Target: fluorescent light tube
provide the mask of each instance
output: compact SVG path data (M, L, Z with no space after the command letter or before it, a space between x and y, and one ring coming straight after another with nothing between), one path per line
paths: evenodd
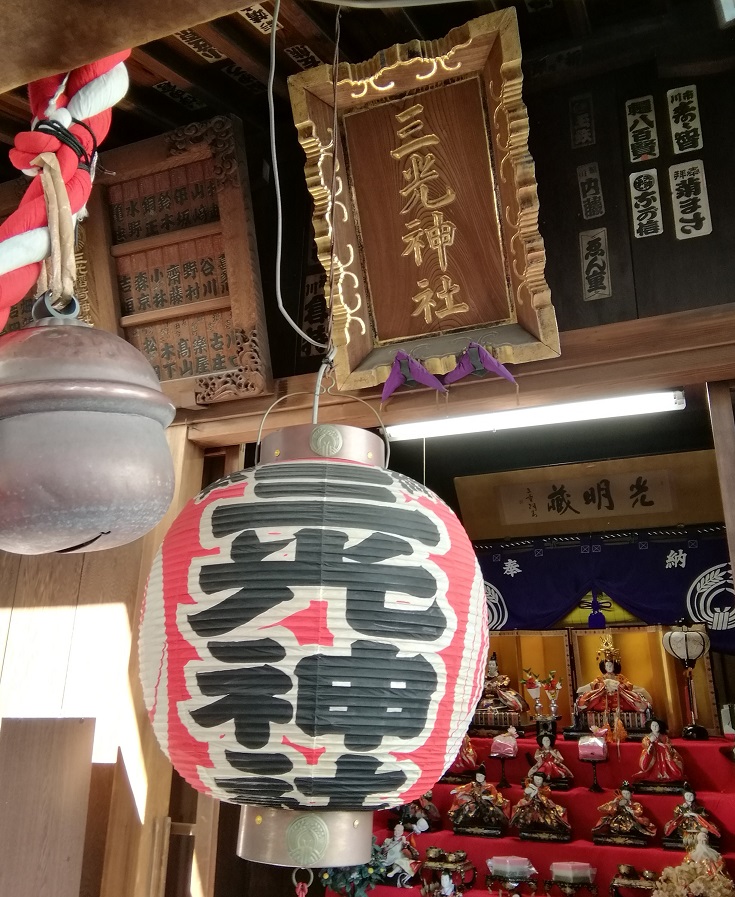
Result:
M608 418L623 417L684 409L686 405L683 391L677 390L624 396L611 398L472 415L388 426L386 430L390 439L397 441L411 439L457 435Z

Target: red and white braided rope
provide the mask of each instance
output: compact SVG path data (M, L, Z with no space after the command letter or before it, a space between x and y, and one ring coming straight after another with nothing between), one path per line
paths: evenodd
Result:
M125 96L128 86L128 77L124 62L131 51L127 50L69 72L38 80L29 85L29 99L35 123L45 119L56 122L68 129L91 157L95 142L88 130L73 120L84 121L100 144L110 129L112 107ZM5 326L11 306L24 297L38 278L43 260L51 253L45 201L40 178L34 177L19 206L0 227L0 330ZM80 167L77 153L51 133L35 130L19 133L9 154L13 166L31 176L39 173L32 163L41 153L50 152L57 156L75 220L83 215L91 189L94 173Z

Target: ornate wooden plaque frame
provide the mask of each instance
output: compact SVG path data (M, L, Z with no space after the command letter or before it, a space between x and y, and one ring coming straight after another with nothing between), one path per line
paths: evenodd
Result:
M235 117L219 116L102 155L96 186L89 204L94 226L86 230L87 279L104 327L116 329L147 356L157 371L164 390L178 407L195 408L212 403L267 394L273 389L258 259L241 123Z
M534 164L528 150L528 114L522 99L521 53L515 9L508 9L472 20L438 41L399 44L360 64L339 64L335 90L331 65L311 69L288 79L293 113L305 157L306 182L314 201L313 216L318 255L327 275L326 294L332 310L336 374L340 388L350 389L374 386L385 381L398 348L415 354L434 373L448 373L470 339L482 343L502 362L521 363L558 356L559 337L549 289L544 277L545 249L538 228L538 199ZM400 233L421 204L410 205L411 171L391 166L394 159L413 161L414 179L434 166L426 192L417 194L429 219L419 246L410 234ZM448 284L446 247L451 245L472 288L464 287L462 309ZM451 122L466 124L470 113L450 98L447 89L479 92L479 102L473 101L477 116L466 133L451 133ZM451 180L455 157L468 152L464 145L483 146L484 172L457 167ZM491 214L477 219L458 199L468 177L475 180L463 194L472 204L480 193ZM389 270L407 264L419 287L395 286ZM434 265L435 297L430 299L429 274L410 265L422 263L434 248ZM391 231L398 251L387 261L380 231ZM402 324L383 324L401 302L405 305ZM477 248L494 241L496 247L492 267ZM388 119L395 128L393 149L377 132L385 133ZM406 334L406 321L417 332L416 316L427 320L426 332ZM336 99L338 129L334 173L332 133ZM443 218L449 209L453 219L464 221L465 231ZM382 204L385 228L374 226L381 212L373 207ZM455 234L471 234L463 251ZM429 94L443 90L445 96L437 101ZM369 115L358 128L357 119L362 112ZM384 189L386 177L392 184L393 193ZM424 147L411 156L411 146ZM452 312L469 310L465 318ZM390 195L390 209L381 200ZM443 295L447 306L436 307ZM429 124L431 109L438 110Z

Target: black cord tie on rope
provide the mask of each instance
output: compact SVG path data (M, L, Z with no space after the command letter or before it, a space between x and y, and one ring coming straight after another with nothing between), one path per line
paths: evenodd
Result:
M97 160L97 142L93 131L85 122L75 119L71 119L74 123L86 129L91 136L93 144L92 153L88 152L79 139L67 128L58 121L48 119L44 119L36 123L33 130L53 135L62 143L74 151L79 160L79 167L89 173L93 178Z

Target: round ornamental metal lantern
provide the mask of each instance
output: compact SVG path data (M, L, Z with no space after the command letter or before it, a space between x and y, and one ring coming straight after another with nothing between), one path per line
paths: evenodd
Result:
M176 413L173 404L163 395L153 369L141 353L116 335L61 314L44 318L0 338L0 549L21 554L102 550L124 544L144 535L161 519L172 500L174 484L173 466L164 431Z
M281 865L310 866L354 865L369 860L371 841L370 811L420 798L454 760L481 694L488 636L483 579L471 543L454 513L434 494L411 479L383 468L383 444L377 436L354 428L319 424L280 431L264 440L261 465L221 479L188 503L166 535L149 577L140 631L140 670L146 703L160 744L180 774L201 792L244 805L238 853L246 858Z

